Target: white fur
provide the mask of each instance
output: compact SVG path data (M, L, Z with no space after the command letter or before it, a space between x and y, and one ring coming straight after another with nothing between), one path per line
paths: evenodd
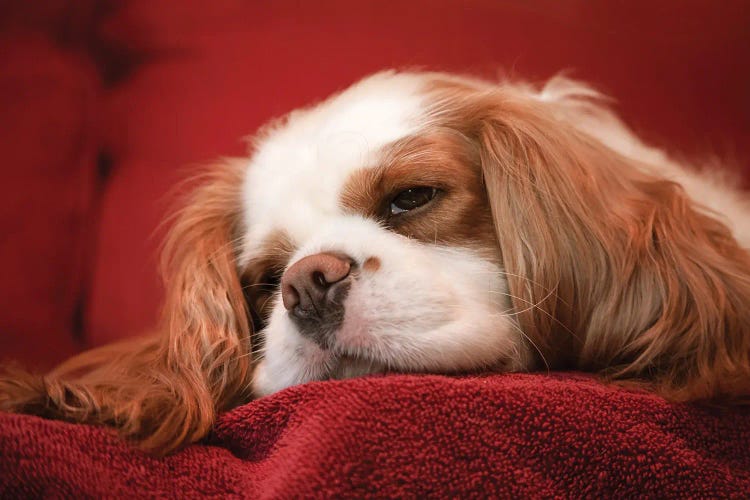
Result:
M291 264L306 256L326 251L343 252L360 263L375 255L382 265L375 273L363 269L348 294L343 324L335 339L335 347L327 352L297 333L281 302L277 302L265 333L266 339L265 358L256 372L255 388L258 393L266 394L288 386L311 380L393 369L400 371L450 371L495 366L498 360L518 360L510 369L521 369L526 355L518 351L521 344L511 316L502 314L510 308L505 281L499 268L470 251L422 244L383 229L373 222L356 216L341 215L320 226L291 259ZM352 370L352 361L360 366Z
M348 214L338 205L342 187L355 171L377 165L380 148L429 124L422 86L424 75L387 72L368 78L313 108L292 113L284 122L263 135L250 162L243 191L245 233L240 250L240 267L247 264L267 236L280 229L290 236L297 251L287 265L324 250L345 253L361 265L368 257L377 257L382 264L375 273L363 270L347 295L344 320L331 350L324 350L298 332L278 297L266 329L263 358L256 368L252 389L261 396L306 381L349 376L395 369L401 371L450 371L494 366L502 359L506 369L523 369L529 359L510 308L502 269L471 251L416 242L389 231L370 220ZM565 79L554 79L540 92L520 85L517 89L552 106L560 120L566 120L619 152L640 160L656 173L682 183L692 198L723 214L742 242L750 247L750 221L747 204L738 193L719 183L714 177L687 172L660 152L641 143L613 113L594 103L601 97L588 87Z

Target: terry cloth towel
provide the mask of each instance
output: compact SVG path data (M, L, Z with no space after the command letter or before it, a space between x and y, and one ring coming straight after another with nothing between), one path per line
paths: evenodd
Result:
M462 377L397 375L305 384L250 403L220 416L213 437L162 459L153 458L119 440L107 429L7 414L0 415L0 497L189 497L210 496L264 498L315 497L442 497L568 498L637 497L679 498L750 497L750 409L668 404L658 396L606 386L587 376L571 374L515 374Z

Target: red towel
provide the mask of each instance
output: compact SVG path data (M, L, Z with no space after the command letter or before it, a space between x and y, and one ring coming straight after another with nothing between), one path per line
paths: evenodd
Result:
M750 497L750 411L746 408L721 409L669 404L656 396L607 387L584 375L547 375L500 375L455 378L438 376L391 376L306 384L242 406L220 417L214 436L205 444L195 445L163 459L152 458L118 440L105 429L14 415L0 415L0 497L57 496L202 496L213 495L251 497L425 497L554 497Z

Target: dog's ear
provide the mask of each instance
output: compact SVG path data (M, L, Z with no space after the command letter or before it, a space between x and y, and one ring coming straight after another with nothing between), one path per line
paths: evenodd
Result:
M167 294L162 330L153 337L133 340L85 352L67 361L46 376L38 377L15 371L0 377L0 409L38 414L80 422L99 423L116 426L124 436L138 442L144 448L156 453L165 453L204 437L211 429L216 413L248 398L251 359L250 332L251 326L236 267L234 245L238 232L242 167L228 163L212 169L177 216L164 248L163 269Z
M464 110L464 132L477 141L481 157L481 165L517 321L551 366L598 371L612 378L647 384L673 400L692 400L746 394L750 388L750 254L739 246L726 226L690 200L679 185L648 173L650 168L616 152L555 115L549 104L513 89L505 92L502 87L491 90L465 89L455 108Z

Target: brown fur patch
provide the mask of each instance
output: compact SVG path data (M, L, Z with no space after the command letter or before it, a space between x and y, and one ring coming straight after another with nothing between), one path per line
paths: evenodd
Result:
M369 257L363 262L362 268L367 271L373 273L379 270L381 266L381 262L379 258L375 257Z
M355 172L349 179L342 192L341 203L346 210L383 221L393 231L426 243L470 248L479 252L482 257L495 262L500 259L489 206L483 185L478 153L474 145L460 133L446 128L436 127L422 133L399 140L384 149L380 165ZM401 191L417 186L427 186L439 189L437 196L427 205L397 216L389 216L389 207L392 199Z

